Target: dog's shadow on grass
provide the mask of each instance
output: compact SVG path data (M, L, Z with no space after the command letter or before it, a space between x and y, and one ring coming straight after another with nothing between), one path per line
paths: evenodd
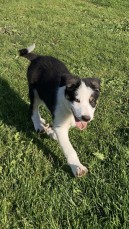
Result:
M15 127L16 128L18 132L24 132L29 139L33 139L34 143L37 144L38 148L42 150L43 148L45 153L44 154L48 160L51 158L55 167L57 168L57 165L62 167L62 163L56 155L51 150L49 147L43 144L43 138L49 138L45 135L41 136L41 138L38 137L34 132L33 126L31 122L31 120L29 116L29 105L22 100L18 94L18 93L13 90L10 86L8 82L0 77L0 120L2 120L2 122L9 126ZM63 166L63 170L67 171L68 172L69 170L67 166ZM51 139L50 139L50 141L55 141Z

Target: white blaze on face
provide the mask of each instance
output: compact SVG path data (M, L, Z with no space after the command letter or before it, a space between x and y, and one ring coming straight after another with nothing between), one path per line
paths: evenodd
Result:
M81 102L76 102L75 100L72 104L72 109L76 117L81 119L81 117L87 115L85 116L90 116L90 120L92 120L94 115L95 108L92 107L89 101L90 98L94 91L89 87L88 88L84 82L81 82L81 84L77 91L75 92L77 93L76 98Z

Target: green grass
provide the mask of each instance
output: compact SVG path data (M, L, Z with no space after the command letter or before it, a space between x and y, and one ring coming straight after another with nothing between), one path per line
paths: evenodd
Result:
M54 0L56 1L48 0L40 1L32 0L1 0L0 11L0 35L1 51L0 60L1 64L0 75L0 229L98 229L102 228L107 229L129 229L129 0L73 0ZM75 129L70 132L71 141L77 151L82 163L88 166L90 172L87 176L79 179L73 177L64 157L57 143L45 136L35 133L33 126L28 116L28 108L29 104L26 77L27 61L17 57L17 50L33 43L36 43L36 51L41 54L54 56L65 62L68 67L73 73L78 74L82 77L87 77L98 76L101 80L101 94L94 121L89 125L87 131L81 132ZM42 116L45 116L49 122L51 117L42 108Z

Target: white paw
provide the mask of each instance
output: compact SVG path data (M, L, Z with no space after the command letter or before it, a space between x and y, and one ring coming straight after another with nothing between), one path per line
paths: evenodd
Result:
M45 131L44 126L42 123L34 123L34 127L36 132L39 132L37 131L41 132Z
M33 122L35 130L37 131L35 132L40 131L40 132L44 131L46 125L45 124L45 120L43 119L36 113L37 114L33 114L31 118Z
M46 132L48 136L49 135L52 139L57 140L57 136L54 130L50 127L49 127Z
M44 119L40 117L40 121L43 125L44 124L46 123Z
M75 177L80 177L86 175L88 173L88 169L84 166L81 164L78 165L70 164L70 166Z

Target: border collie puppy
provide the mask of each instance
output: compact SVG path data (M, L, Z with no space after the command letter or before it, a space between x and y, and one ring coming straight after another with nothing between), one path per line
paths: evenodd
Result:
M97 100L99 96L100 80L96 78L80 78L71 74L63 62L51 56L43 56L32 53L30 53L34 50L35 46L34 44L29 47L25 49L19 50L20 56L24 57L31 61L27 73L29 92L30 103L31 117L36 131L43 131L54 139L57 139L61 147L74 176L81 176L87 173L87 168L81 164L79 159L75 150L71 144L69 139L68 132L70 127L76 127L81 130L85 129L87 125L93 118ZM51 113L53 120L53 126L51 127L45 123L45 120L41 118L39 111L39 106L44 103Z

